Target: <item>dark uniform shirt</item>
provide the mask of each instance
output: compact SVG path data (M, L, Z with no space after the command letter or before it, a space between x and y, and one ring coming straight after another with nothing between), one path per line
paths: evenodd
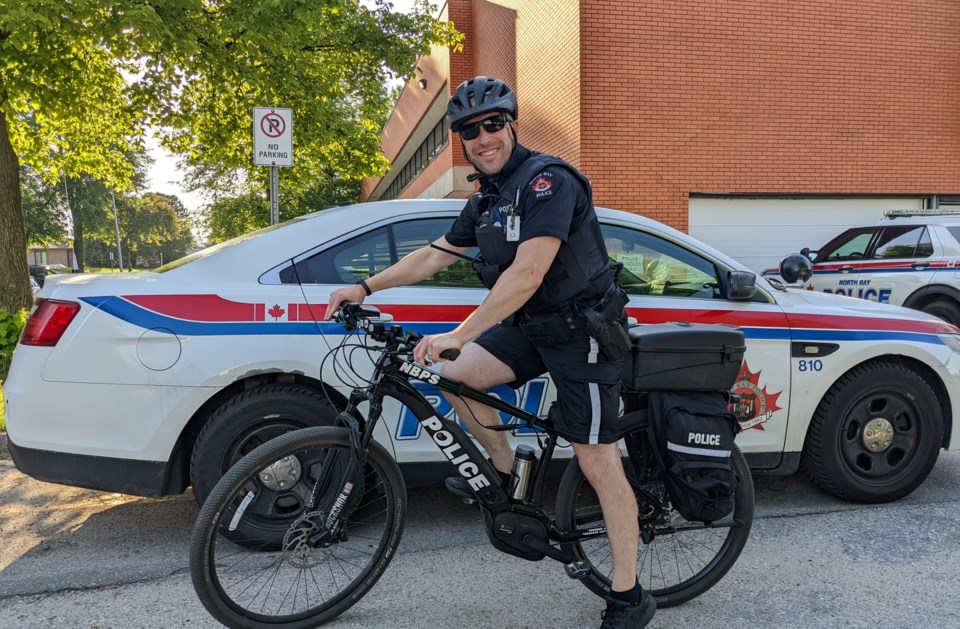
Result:
M565 242L571 233L575 232L589 219L588 214L591 208L586 190L565 168L551 165L535 176L522 190L519 205L521 224L518 244L537 237L555 237ZM475 232L479 217L469 202L444 238L451 244L460 247L477 247ZM480 175L480 193L499 196L500 185L531 155L531 151L519 144L499 174L492 177Z

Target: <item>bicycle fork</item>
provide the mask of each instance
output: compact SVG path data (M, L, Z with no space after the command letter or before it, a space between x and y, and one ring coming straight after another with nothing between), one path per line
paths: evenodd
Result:
M373 426L380 417L382 410L382 396L372 395L362 389L352 393L346 409L338 414L337 422L347 428L351 446L345 469L338 473L336 469L341 457L335 455L326 457L320 467L306 507L308 512L313 510L320 503L324 490L328 488L324 480L340 477L338 492L332 503L321 528L308 539L310 545L315 547L336 536L346 520L344 511L357 484L358 476L362 471L366 460L366 448L371 431L365 428ZM357 404L364 399L369 399L371 403L370 416L364 427L354 416Z

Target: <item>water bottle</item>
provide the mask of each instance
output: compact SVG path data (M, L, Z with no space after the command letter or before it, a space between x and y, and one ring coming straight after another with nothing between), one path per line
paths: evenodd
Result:
M537 461L535 450L530 446L525 444L517 445L510 481L510 495L512 499L525 501L529 500L532 487L533 472Z

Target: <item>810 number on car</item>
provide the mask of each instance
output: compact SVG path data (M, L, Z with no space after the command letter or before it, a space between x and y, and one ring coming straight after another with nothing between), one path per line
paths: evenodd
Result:
M802 359L798 361L798 370L801 372L813 371L818 372L822 371L823 367L822 361L818 359Z

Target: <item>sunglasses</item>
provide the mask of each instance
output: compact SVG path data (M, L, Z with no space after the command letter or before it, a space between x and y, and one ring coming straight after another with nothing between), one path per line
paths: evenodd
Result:
M502 130L509 120L507 116L503 114L499 115L462 126L459 132L460 137L464 140L470 141L479 138L481 127L489 134L493 134Z

